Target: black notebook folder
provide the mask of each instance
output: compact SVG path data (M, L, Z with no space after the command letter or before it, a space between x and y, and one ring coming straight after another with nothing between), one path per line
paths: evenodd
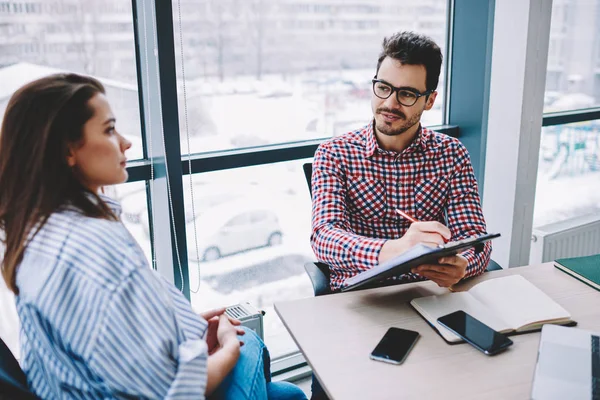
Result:
M498 232L464 239L448 243L435 248L427 246L423 244L417 244L405 252L385 262L345 280L341 290L342 292L354 290L367 287L374 287L376 283L393 276L397 276L408 273L412 268L423 264L436 263L439 258L447 256L454 255L474 247L477 252L481 251L485 242L501 236Z

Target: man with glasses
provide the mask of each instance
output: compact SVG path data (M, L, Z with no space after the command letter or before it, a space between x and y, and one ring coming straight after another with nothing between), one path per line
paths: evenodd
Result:
M458 140L423 127L420 123L422 113L432 108L436 99L442 56L439 46L428 37L410 32L400 32L384 40L373 84L372 104L373 120L363 128L329 140L319 146L314 158L312 179L313 203L311 244L319 261L329 264L331 290L338 290L346 279L400 254L421 241L432 246L486 233L486 228L481 209L477 183L467 150ZM418 266L411 273L393 278L404 282L429 279L444 287L449 287L464 278L480 274L485 270L490 258L491 246L488 242L480 253L470 250L456 256L440 259L439 264Z
M456 240L485 233L486 228L480 205L477 184L467 150L458 140L422 127L420 121L423 111L431 109L434 105L442 60L440 48L430 38L410 32L400 32L384 40L373 83L372 108L374 119L363 128L329 140L319 146L314 156L312 182L313 202L311 243L318 260L330 265L330 288L337 291L346 279L394 257L420 242L436 246L450 240ZM491 246L489 241L481 252L467 251L459 255L440 259L436 265L421 265L408 274L392 278L404 282L429 279L446 288L466 277L477 275L485 270L490 258ZM327 398L321 386L313 379L312 400Z

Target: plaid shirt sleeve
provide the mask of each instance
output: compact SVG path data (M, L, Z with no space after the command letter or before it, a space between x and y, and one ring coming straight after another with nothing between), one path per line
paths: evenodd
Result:
M312 227L311 244L316 256L319 260L328 264L338 273L344 274L348 277L369 269L378 264L379 253L386 240L365 237L352 233L348 220L348 211L346 207L346 189L343 165L335 153L327 144L323 144L316 151L313 163L312 188L313 194Z
M460 142L456 141L457 147L455 157L456 161L456 171L452 177L448 200L447 217L447 223L452 235L452 240L458 240L473 236L481 235L486 233L486 226L481 208L477 182L467 150ZM491 242L487 242L482 251L476 254L473 249L461 253L468 261L466 277L478 275L484 272L489 261L492 247Z

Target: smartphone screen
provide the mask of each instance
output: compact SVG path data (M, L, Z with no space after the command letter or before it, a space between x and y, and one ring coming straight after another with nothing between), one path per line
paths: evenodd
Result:
M465 312L461 310L438 318L438 322L449 329L469 343L486 354L491 355L495 354L505 349L514 343L508 337L494 330L480 321Z
M371 354L371 358L375 360L387 362L395 364L401 364L405 359L419 337L419 333L414 331L391 327L386 333Z

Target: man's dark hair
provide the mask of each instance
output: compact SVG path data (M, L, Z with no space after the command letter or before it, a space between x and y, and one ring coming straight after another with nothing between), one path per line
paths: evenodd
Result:
M435 90L438 84L442 61L442 54L439 46L429 37L408 31L399 32L389 37L384 38L382 45L382 50L379 57L377 67L377 74L381 65L386 56L399 61L403 64L414 65L423 65L426 69L426 90Z

